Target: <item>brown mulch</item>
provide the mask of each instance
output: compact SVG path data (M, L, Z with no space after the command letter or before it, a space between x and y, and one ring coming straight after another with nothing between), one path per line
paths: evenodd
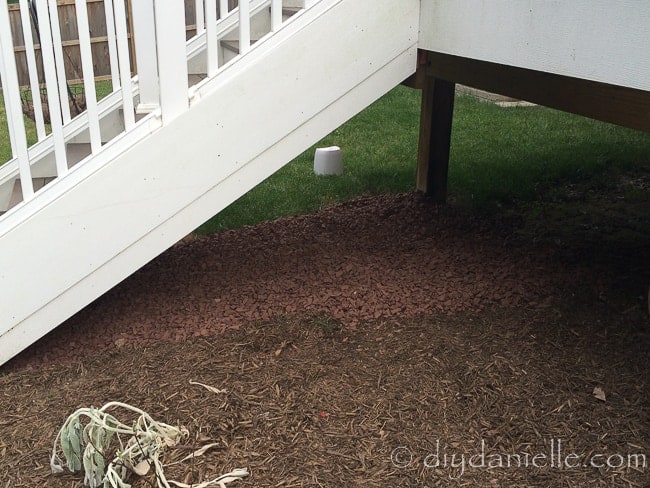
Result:
M249 467L252 476L231 486L405 486L650 486L649 466L627 467L628 456L647 455L650 445L649 332L644 303L635 289L625 300L608 294L613 275L619 283L627 270L594 271L592 263L520 236L517 222L477 216L457 209L437 207L415 194L361 198L320 212L181 242L0 369L0 487L81 487L79 475L49 475L49 452L58 428L75 408L119 400L143 408L155 418L187 427L191 436L180 448L166 452L166 460L178 459L202 445L216 441L218 446L192 462L168 468L170 477L191 484L239 467ZM189 383L193 380L227 391L219 394ZM609 459L614 467L593 467L588 461ZM606 392L605 402L592 396L595 386ZM140 479L133 487L151 486L152 479Z

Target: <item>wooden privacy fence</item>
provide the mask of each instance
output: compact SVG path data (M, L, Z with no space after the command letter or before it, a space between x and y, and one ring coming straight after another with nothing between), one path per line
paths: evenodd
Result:
M58 0L57 2L66 77L71 84L82 83L81 62L76 11L74 0ZM87 0L88 15L95 79L102 80L111 78L104 0ZM9 9L10 21L14 38L14 46L19 82L22 88L29 88L29 79L24 39L21 25L21 12L18 4L10 4ZM203 2L195 0L184 0L187 38L193 37L196 33L196 8L198 2L201 7ZM31 22L39 80L43 83L42 61L39 38L32 18ZM137 72L133 47L132 26L130 21L128 32L131 56L132 73ZM131 19L131 2L136 0L114 0L125 2L129 19ZM237 6L237 0L228 0L229 10Z
M66 77L71 83L82 82L81 63L76 12L74 0L61 0L57 2ZM97 80L110 79L111 73L108 50L108 42L105 13L104 0L87 0L88 14L91 42L91 48L95 73ZM9 13L14 42L19 84L26 89L29 85L29 79L24 38L21 25L21 13L18 4L9 5ZM39 37L33 19L31 23L39 80L43 82L42 60ZM131 29L129 29L129 42L131 43Z

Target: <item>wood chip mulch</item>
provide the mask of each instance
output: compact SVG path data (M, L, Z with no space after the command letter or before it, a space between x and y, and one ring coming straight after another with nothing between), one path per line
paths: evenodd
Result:
M322 212L180 243L0 369L0 487L82 487L79 475L50 475L49 454L58 428L74 409L118 400L141 407L158 420L187 427L191 437L165 453L164 460L172 463L209 442L218 444L199 458L167 468L167 477L192 484L240 467L250 469L250 477L228 486L286 487L563 486L650 486L648 456L650 449L650 335L644 303L632 295L628 303L610 302L604 294L607 284L584 263L567 264L552 252L513 237L512 223L490 221L449 208L438 208L414 194L360 199ZM155 479L134 479L134 488L155 486ZM226 390L217 394L191 381ZM593 396L596 387L606 394L604 401Z

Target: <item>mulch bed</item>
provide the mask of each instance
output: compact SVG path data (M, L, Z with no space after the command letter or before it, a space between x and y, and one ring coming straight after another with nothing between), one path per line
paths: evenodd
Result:
M650 446L649 331L645 305L638 293L609 299L608 284L614 274L618 283L625 270L594 273L592 263L564 260L562 251L525 239L516 232L518 223L473 215L457 209L437 207L414 194L359 199L321 212L181 242L0 369L0 487L81 487L81 477L69 474L54 476L49 473L49 453L58 428L75 408L119 400L142 408L158 420L187 427L191 437L165 455L170 462L210 442L219 445L191 462L169 468L168 477L192 484L239 467L247 467L252 475L231 486L415 486L649 486L650 468L618 466L628 455L647 454ZM227 391L217 394L189 381L197 381ZM614 467L593 467L588 460L607 461ZM135 480L134 487L154 486L151 479ZM595 386L606 392L605 402L593 396Z

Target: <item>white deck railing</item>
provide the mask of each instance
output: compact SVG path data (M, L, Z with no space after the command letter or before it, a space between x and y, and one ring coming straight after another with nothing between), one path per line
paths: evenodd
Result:
M114 134L107 139L102 126L103 117L119 114L123 133L129 132L136 124L136 113L152 113L163 124L189 109L188 55L197 56L197 49L205 60L205 74L208 78L216 75L226 64L221 40L227 35L238 42L240 57L251 49L251 29L255 17L266 9L270 12L268 33L276 32L283 23L282 0L241 0L239 6L229 11L227 0L195 0L196 36L186 41L184 6L180 0L139 0L134 3L128 19L124 0L105 0L104 5L112 94L99 101L97 96L86 0L75 0L85 107L81 113L71 112L59 18L56 0L34 1L35 11L30 12L30 0L20 0L21 28L24 41L29 87L20 87L15 55L16 43L12 33L7 2L0 4L0 73L9 129L12 159L0 167L0 187L19 179L22 192L22 204L30 201L38 192L31 181L35 165L48 157L54 161L51 179L62 179L76 162L69 160L67 146L81 135L91 144L89 158L101 152ZM21 97L25 93L31 93L37 141L33 144L28 144ZM135 60L131 58L129 40L129 20L132 20ZM131 67L137 64L138 74L132 78ZM41 88L47 97L41 101Z

